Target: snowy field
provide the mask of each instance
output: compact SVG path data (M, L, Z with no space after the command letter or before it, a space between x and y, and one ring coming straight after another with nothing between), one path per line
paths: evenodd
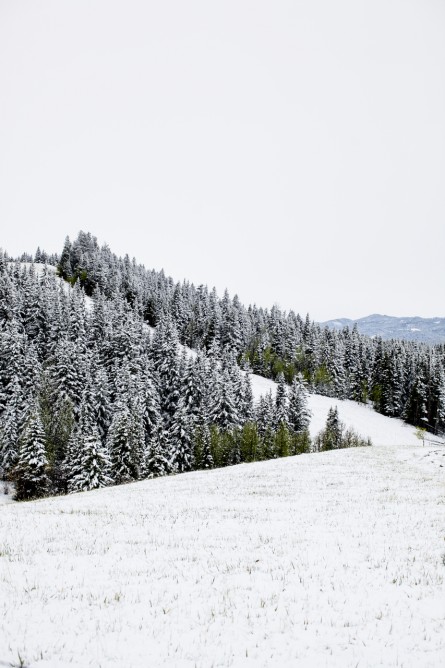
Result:
M91 666L95 668L155 666L202 667L219 666L386 667L425 668L445 665L445 608L444 477L445 449L424 447L418 444L342 450L194 473L68 496L0 507L0 663L19 666L19 655L27 667Z

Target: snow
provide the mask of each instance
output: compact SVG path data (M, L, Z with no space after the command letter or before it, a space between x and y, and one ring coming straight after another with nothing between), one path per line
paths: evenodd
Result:
M445 446L419 442L413 427L374 412L370 406L310 394L311 435L323 428L329 407L337 405L341 420L378 446L307 455L157 479L97 491L18 504L0 490L0 664L47 668L63 666L129 668L148 665L204 668L212 666L349 668L387 666L434 668L442 665L445 653L445 545L443 541ZM255 399L276 387L275 382L253 375L252 384Z
M37 277L41 278L44 276L45 272L53 274L56 274L57 268L52 265L47 265L40 263L21 262L20 266L25 268L29 270L33 266ZM68 294L73 290L72 286L68 282L61 278L62 277L57 276L57 280L64 291ZM92 312L94 308L94 303L91 297L84 295L85 306L87 311Z
M12 503L15 500L13 499L14 493L14 489L13 485L2 480L0 480L0 505Z
M226 666L327 667L332 668L392 666L435 668L443 664L445 648L445 610L443 520L444 467L445 449L411 446L383 446L314 454L152 480L97 491L27 503L2 505L0 509L0 659L17 666L19 653L28 667L55 668L59 666L136 668L143 665L189 667Z
M316 435L324 428L329 408L337 405L340 418L347 428L352 428L361 436L371 438L373 445L418 445L419 441L416 435L414 427L397 418L391 418L377 413L370 405L360 404L351 400L343 400L316 394L310 394L308 402L312 415L309 430L312 437ZM255 402L271 391L274 397L277 385L274 381L251 373L252 391ZM196 351L180 344L180 350L185 350L188 356L196 357ZM153 335L155 329L145 324L144 329ZM436 441L443 440L435 436Z
M400 419L384 416L374 411L371 406L348 400L343 400L310 393L308 404L313 416L309 428L311 436L315 436L320 430L324 428L329 408L337 405L340 419L348 428L352 428L363 437L370 437L374 445L418 445L419 442L415 434L415 427L405 423ZM271 380L252 374L252 388L255 401L271 390L274 396L276 389L276 383Z

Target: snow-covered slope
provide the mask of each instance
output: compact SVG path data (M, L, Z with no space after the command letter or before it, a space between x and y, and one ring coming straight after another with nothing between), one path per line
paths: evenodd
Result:
M443 521L444 496L443 451L418 446L365 448L308 455L148 481L81 494L0 507L0 658L7 665L19 665L19 656L29 668L79 667L136 668L143 666L198 668L214 666L341 668L370 667L439 668L445 655L445 609Z
M384 416L374 411L372 407L349 400L342 400L311 393L309 397L309 405L312 415L309 429L312 437L319 433L325 426L327 415L330 407L337 406L340 418L347 428L351 428L365 438L370 437L374 445L418 445L419 441L415 433L415 427L405 423L400 419ZM273 381L257 375L251 374L253 396L255 401L270 392L275 396L277 384ZM196 356L196 351L184 346L179 347L186 352L188 356ZM153 328L146 326L147 331L154 332ZM437 437L432 437L436 441L443 441Z
M341 421L348 427L352 428L364 437L370 437L374 445L399 445L408 444L415 445L419 443L415 433L415 428L399 419L386 417L374 411L372 407L349 400L341 400L311 393L309 397L309 406L312 412L310 427L311 436L315 436L325 425L328 411L331 406L337 406ZM255 399L271 391L275 395L276 385L273 381L252 374L252 387Z

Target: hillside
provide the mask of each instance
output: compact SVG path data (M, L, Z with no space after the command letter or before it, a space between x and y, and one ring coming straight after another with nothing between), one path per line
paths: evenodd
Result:
M136 668L143 665L194 667L221 666L313 666L330 668L375 667L436 668L443 663L445 629L443 545L443 450L418 446L387 446L314 454L153 480L76 495L1 506L0 578L2 582L0 652L1 660L18 666L19 656L29 668L53 668L57 666Z
M425 343L430 344L445 344L445 318L441 317L433 318L407 317L396 317L378 314L375 314L354 320L343 318L322 322L320 326L331 328L335 330L340 330L346 327L351 329L356 325L358 332L369 337L380 337L385 340L400 339Z
M127 256L119 258L88 233L81 232L73 243L67 238L60 256L51 258L43 251L14 261L0 252L0 477L14 482L17 500L81 491L171 474L320 451L369 445L369 436L377 443L413 443L415 426L427 428L436 438L445 431L445 357L441 346L369 338L347 328L337 333L293 312L244 305L225 291L222 298L206 286L174 282L162 272L146 269ZM382 417L374 433L366 432L373 406ZM404 427L388 418L402 418L414 427ZM273 393L257 392L257 388L277 387Z
M337 406L340 418L347 428L352 428L369 437L375 445L418 445L419 441L413 427L396 418L392 418L379 414L369 405L362 404L349 400L342 400L315 394L308 394L308 406L312 414L309 426L310 436L315 437L318 432L324 428L327 415L330 407ZM277 384L270 380L252 374L252 385L253 395L256 400L269 392L276 393ZM426 437L438 442L443 442L443 437L429 435Z

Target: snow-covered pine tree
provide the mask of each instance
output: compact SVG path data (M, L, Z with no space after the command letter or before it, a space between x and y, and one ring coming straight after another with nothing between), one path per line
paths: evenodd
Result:
M168 448L167 435L164 429L160 415L158 415L157 422L152 425L151 435L146 442L146 447L144 457L143 473L144 477L152 478L167 475L171 472L171 466L169 458L169 452Z
M209 408L209 422L219 427L222 432L229 432L238 427L240 424L238 409L235 403L235 399L231 379L227 368L222 374L218 374L217 379L217 384L214 398L214 403Z
M29 416L19 441L19 449L17 462L12 473L12 477L15 483L15 499L20 500L32 499L44 496L48 493L50 482L47 471L48 463L46 453L44 429L40 417L37 402L34 400L29 412Z
M168 438L170 454L170 464L173 472L180 473L191 470L193 466L193 456L192 437L190 419L187 413L186 407L183 399L181 398L177 406L168 434Z
M16 465L18 460L19 452L19 437L23 423L23 395L21 386L18 378L16 375L10 382L8 386L9 397L5 409L0 418L0 477L8 478Z
M181 380L179 370L179 360L178 349L179 343L176 329L173 322L170 318L163 318L158 325L153 338L152 347L152 357L157 380L161 411L167 429L171 426L172 420L176 410L181 392Z
M323 433L322 442L322 450L330 450L340 448L341 444L343 429L343 424L340 422L337 405L335 408L329 408L325 429Z
M93 425L89 433L79 433L80 439L79 449L80 459L77 473L70 479L69 490L71 493L101 488L109 485L113 483L110 473L111 464L107 449L102 443L97 426Z
M138 479L140 471L139 453L134 453L132 438L132 419L127 405L120 399L115 407L111 424L108 432L107 441L107 448L110 456L111 464L111 475L114 481L118 484Z
M281 371L277 379L277 386L275 402L275 408L274 425L277 430L281 424L288 426L288 393L284 375Z
M102 443L106 444L106 438L111 420L111 405L110 388L107 371L104 367L99 367L95 375L94 382L94 397L96 412L96 423Z
M294 432L297 433L307 430L309 426L311 417L311 412L308 407L308 392L306 384L301 373L298 373L294 378L289 392L288 411L288 421L289 425Z

